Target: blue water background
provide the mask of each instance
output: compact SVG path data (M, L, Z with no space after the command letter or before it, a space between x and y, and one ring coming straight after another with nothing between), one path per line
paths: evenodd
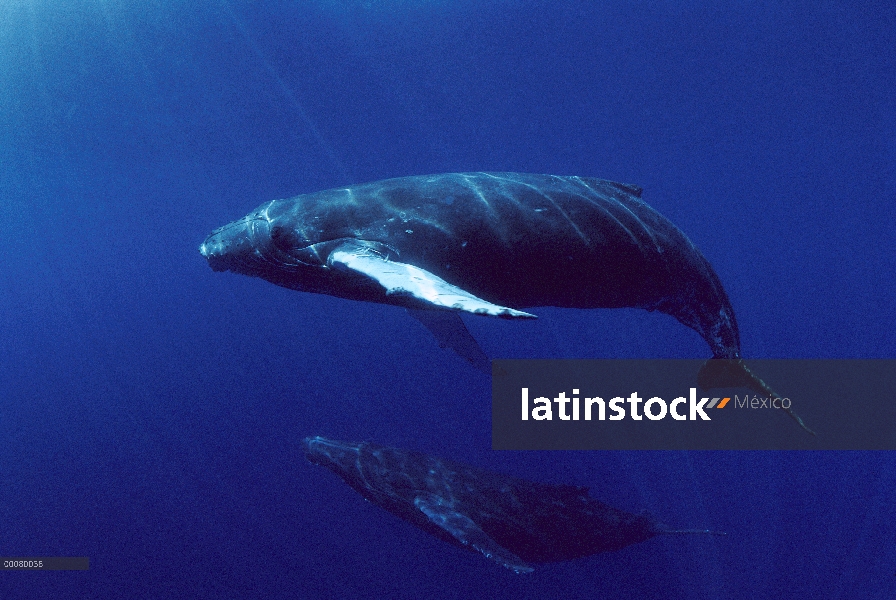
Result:
M0 4L0 556L90 556L90 572L0 573L1 598L896 598L895 453L657 452L495 453L490 446L490 381L444 350L401 309L296 293L247 277L211 272L197 249L207 232L274 198L395 176L469 170L505 170L594 176L642 185L645 199L684 230L714 265L735 306L746 357L896 357L896 6L890 2L806 1L380 1L134 2L16 0ZM629 511L648 510L669 525L727 530L726 538L660 538L611 554L551 565L519 577L478 556L444 544L363 500L333 475L304 461L299 441L316 434L406 447L533 479L587 485L595 497ZM486 352L495 357L707 357L708 349L698 336L669 317L635 310L595 311L539 309L536 323L467 319Z

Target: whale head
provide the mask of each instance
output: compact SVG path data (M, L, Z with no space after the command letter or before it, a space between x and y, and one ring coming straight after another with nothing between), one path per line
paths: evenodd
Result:
M252 276L260 276L271 267L271 253L273 249L271 234L271 224L263 210L257 210L242 218L214 230L200 246L199 250L214 271L230 271Z
M293 213L284 213L283 206L289 203L284 201L275 201L264 205L242 218L214 230L198 248L214 271L227 271L264 279L281 286L301 291L328 291L327 281L326 252L339 241L323 241L320 230L300 223Z
M304 438L303 443L306 459L311 463L319 466L323 466L335 472L344 478L351 473L357 473L359 469L360 452L361 448L358 444L354 444L332 440L318 436Z

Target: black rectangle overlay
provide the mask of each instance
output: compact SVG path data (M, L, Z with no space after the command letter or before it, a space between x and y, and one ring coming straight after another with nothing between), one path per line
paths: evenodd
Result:
M510 450L700 450L896 450L896 359L763 359L743 361L750 371L763 381L774 396L754 386L701 389L697 377L706 360L577 360L493 360L492 393L492 448ZM801 427L785 408L799 416L814 435ZM601 404L595 398L604 401L604 421L599 418ZM623 416L610 405L616 397L615 408L624 410ZM578 399L578 414L575 420L574 399ZM524 419L524 388L528 400ZM586 404L590 410L591 420L586 420ZM643 415L647 407L653 419Z
M0 570L8 571L13 570L31 571L62 570L89 570L89 557L0 557Z

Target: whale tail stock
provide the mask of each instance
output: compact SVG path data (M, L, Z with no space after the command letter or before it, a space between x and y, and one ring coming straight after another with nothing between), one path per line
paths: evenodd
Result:
M772 389L772 388L750 370L741 358L715 358L705 361L698 374L698 385L704 389L727 387L744 387L764 396L780 400L783 398ZM790 409L789 408L780 407L807 432L813 436L817 435L813 430L809 428L797 414Z

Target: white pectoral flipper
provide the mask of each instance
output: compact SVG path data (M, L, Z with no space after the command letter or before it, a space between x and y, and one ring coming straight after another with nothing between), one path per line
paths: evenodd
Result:
M525 573L532 572L533 568L528 565L517 556L497 543L490 537L470 518L452 508L449 503L439 496L434 494L426 493L416 497L414 501L415 506L428 517L431 522L444 530L461 543L472 547L488 558L517 573Z
M507 318L536 318L532 314L493 304L477 297L425 270L413 265L390 260L372 247L360 241L347 241L332 251L327 260L328 265L334 268L347 270L364 275L376 281L385 288L387 295L407 295L431 307L468 312L473 314L495 316Z

